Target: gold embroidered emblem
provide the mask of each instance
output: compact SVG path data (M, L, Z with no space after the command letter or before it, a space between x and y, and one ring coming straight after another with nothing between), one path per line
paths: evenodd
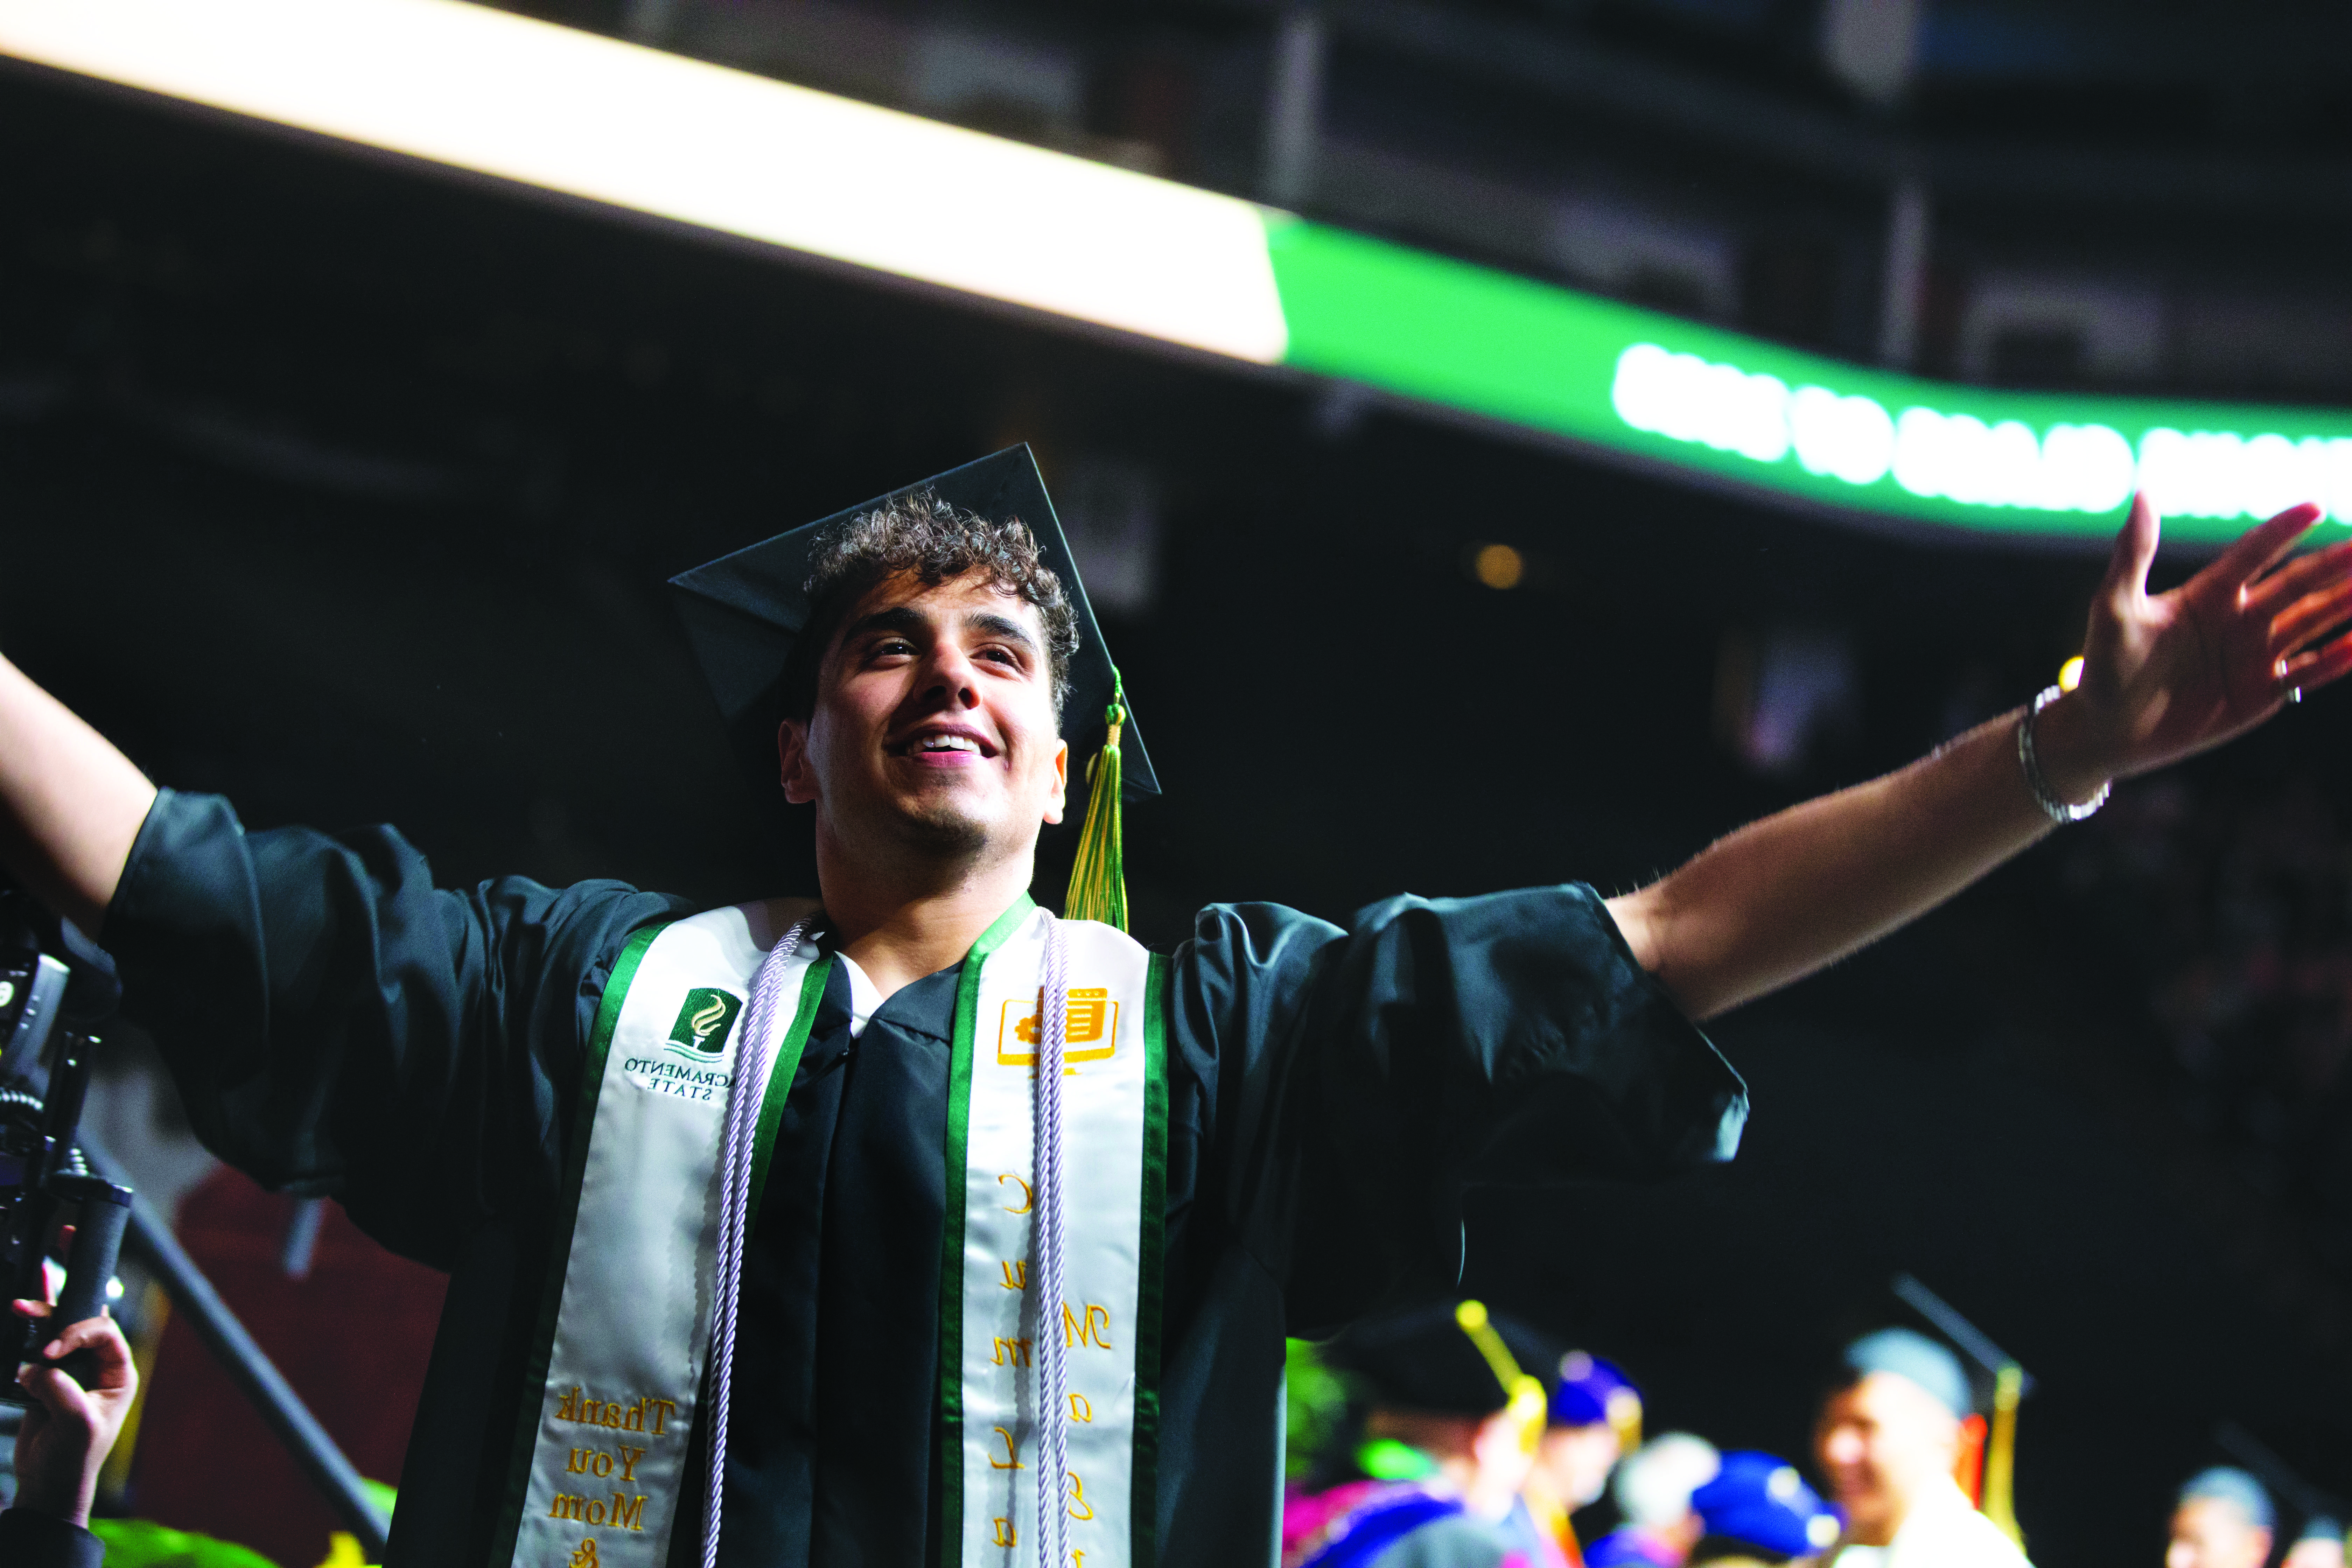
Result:
M1112 1059L1117 1047L1119 1005L1110 998L1108 987L1072 988L1067 994L1067 1029L1064 1058L1066 1071L1077 1063ZM1041 1029L1036 1001L1016 997L1002 1004L996 1055L998 1065L1034 1067Z

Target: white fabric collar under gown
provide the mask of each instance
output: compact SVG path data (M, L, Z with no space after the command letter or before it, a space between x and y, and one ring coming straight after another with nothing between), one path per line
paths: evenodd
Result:
M1891 1543L1883 1547L1854 1543L1839 1547L1826 1562L1837 1568L2032 1568L2024 1554L2000 1530L1972 1507L1956 1484L1948 1481L1914 1505Z
M872 1016L885 1002L877 985L858 964L845 953L837 953L836 957L846 972L850 988L851 1037L860 1037Z

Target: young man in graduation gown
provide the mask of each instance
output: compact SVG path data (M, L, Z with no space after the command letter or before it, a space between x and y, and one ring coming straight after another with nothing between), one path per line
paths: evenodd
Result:
M693 1563L717 1497L726 1563L1159 1562L1175 1568L1267 1560L1278 1538L1283 1333L1327 1334L1388 1298L1448 1293L1468 1185L1659 1175L1729 1153L1746 1109L1740 1082L1692 1024L1828 963L1955 892L2127 776L2228 739L2347 669L2345 547L2282 563L2317 512L2283 513L2173 593L2146 594L2158 522L2137 506L2094 609L2080 687L1958 738L1919 764L1747 827L1652 886L1609 900L1580 885L1371 905L1343 928L1269 905L1210 906L1174 955L1145 955L1108 923L1052 921L1027 903L1036 834L1065 813L1071 750L1094 752L1114 682L1024 450L746 552L688 580L713 610L690 626L739 737L764 726L761 784L812 816L820 907L787 901L704 913L612 882L436 890L425 860L394 830L245 832L228 801L159 788L13 668L0 666L0 856L21 882L108 944L208 1144L265 1182L332 1194L386 1246L451 1271L447 1306L404 1473L392 1565ZM1362 699L1409 750L1409 715L1381 714L1371 661Z

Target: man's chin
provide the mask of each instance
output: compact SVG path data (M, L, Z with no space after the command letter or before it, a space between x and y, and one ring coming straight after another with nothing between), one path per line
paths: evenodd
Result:
M1853 1490L1837 1493L1833 1500L1848 1516L1851 1526L1858 1531L1873 1534L1885 1532L1897 1523L1895 1500L1877 1488L1867 1491Z
M990 839L989 823L946 802L928 802L902 812L900 817L905 841L912 847L944 860L966 859L985 848Z

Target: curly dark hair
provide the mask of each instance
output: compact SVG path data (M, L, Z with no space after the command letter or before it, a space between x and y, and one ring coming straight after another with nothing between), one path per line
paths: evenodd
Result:
M803 587L814 608L807 627L786 663L784 690L787 715L804 721L813 713L823 659L847 613L877 584L901 574L913 574L928 587L978 571L1002 590L1035 607L1043 625L1056 723L1068 693L1070 661L1080 644L1076 615L1061 578L1044 562L1034 534L1018 517L994 521L954 506L922 489L854 516L819 537L810 555L811 572Z

